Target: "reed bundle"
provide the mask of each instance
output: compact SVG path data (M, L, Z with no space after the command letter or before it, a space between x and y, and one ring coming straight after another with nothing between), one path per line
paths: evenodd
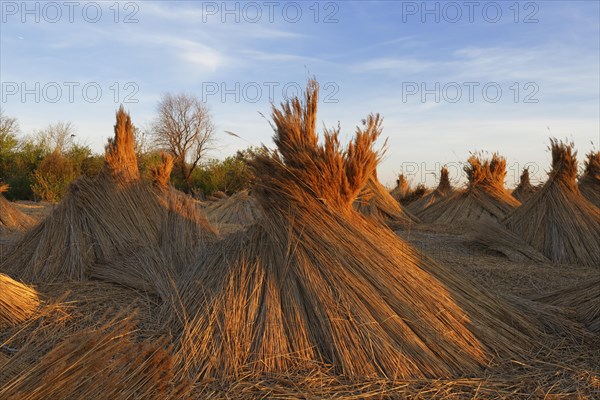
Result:
M4 274L0 274L0 327L4 327L8 325L14 325L23 322L33 314L40 304L37 292L31 287L16 281Z
M230 224L236 225L244 227L252 224L262 217L262 212L258 203L248 190L242 190L230 196L219 200L207 206L204 210L210 222L217 225Z
M535 192L537 188L531 185L530 179L529 172L528 168L525 168L522 173L520 177L520 181L517 187L513 190L512 195L514 197L522 203L526 202Z
M19 230L17 231L29 229L35 224L35 220L21 211L4 197L0 191L0 228L9 230L10 231Z
M117 178L122 181L137 181L140 177L135 150L135 128L132 123L130 115L125 110L122 105L117 112L116 117L117 121L114 127L114 137L109 139L105 151L105 163L103 169L107 175Z
M356 210L365 216L379 223L388 225L390 228L395 229L406 227L413 223L418 222L417 218L409 213L385 188L377 179L376 175L370 177L362 191L355 201L354 206Z
M417 215L422 221L430 223L449 224L482 221L480 220L497 221L503 219L506 215L520 205L519 201L506 192L504 185L504 180L506 173L506 162L504 158L494 153L490 159L485 159L481 156L473 155L469 158L464 168L468 178L468 185L466 189L457 191L426 208Z
M90 268L95 265L107 265L120 256L126 256L144 247L160 248L173 256L173 262L178 266L185 264L198 245L207 237L216 237L216 233L190 197L169 188L154 188L146 182L140 180L135 159L133 129L130 118L122 108L118 111L114 137L107 146L105 168L96 178L81 177L70 185L68 194L49 217L28 232L10 248L1 260L0 269L28 282L50 282L87 279L90 275ZM95 276L107 277L107 273L99 274L96 267ZM166 174L168 164L162 171Z
M398 202L400 202L408 195L410 190L408 181L403 174L401 173L396 181L396 186L390 192L391 196Z
M590 151L585 162L585 166L584 173L579 182L579 188L582 195L600 209L600 151Z
M508 216L503 222L506 227L527 243L542 253L553 262L581 264L592 266L600 266L600 210L582 196L577 185L577 166L576 153L573 149L573 144L567 144L551 138L552 166L547 182L524 204Z
M448 170L446 167L442 167L440 173L440 180L438 186L435 190L416 200L410 203L407 207L408 210L415 215L418 215L424 210L433 204L450 195L453 193L453 189L450 183Z
M379 155L371 149L381 131L379 115L371 115L358 127L353 141L345 148L338 141L339 130L325 130L324 143L320 144L315 130L318 87L315 81L309 81L304 102L295 99L273 110L274 139L279 152L266 152L251 162L257 182L253 191L266 216L246 230L234 233L218 243L208 244L193 265L177 278L178 299L166 305L164 314L172 316L181 336L178 352L183 371L195 379L256 377L296 371L300 373L327 368L352 380L384 376L389 379L457 376L476 372L494 356L520 357L541 333L540 326L509 305L484 293L469 280L454 271L425 258L390 230L371 222L353 209L352 205L374 173Z

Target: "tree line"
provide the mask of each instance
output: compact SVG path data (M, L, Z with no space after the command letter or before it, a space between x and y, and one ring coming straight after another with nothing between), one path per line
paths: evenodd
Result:
M207 152L214 149L216 144L216 129L208 106L196 97L188 94L164 94L158 103L156 116L147 130L136 129L135 149L141 174L148 178L153 167L161 162L160 153L167 152L173 155L175 161L170 183L177 188L201 198L217 191L231 194L249 186L251 178L248 162L257 150L250 147L222 160L207 159ZM4 196L11 200L58 201L67 193L69 184L82 175L94 177L103 166L104 155L93 152L89 146L79 143L75 126L69 122L57 122L37 131L27 133L21 132L18 119L7 115L0 108L0 182L9 186Z

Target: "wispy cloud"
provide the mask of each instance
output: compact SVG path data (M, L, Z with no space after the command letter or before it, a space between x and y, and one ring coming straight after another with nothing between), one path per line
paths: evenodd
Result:
M136 39L140 44L150 45L153 47L158 46L162 48L167 52L170 52L172 56L193 64L193 66L205 68L213 72L226 63L227 57L215 48L201 42L172 35L152 35L146 36L138 35Z
M438 64L432 62L410 58L377 58L369 61L356 64L352 67L353 71L358 72L383 72L392 73L393 75L406 74L411 74L423 71L434 67Z
M240 16L244 15L241 9L225 17L219 13L207 13L207 8L201 5L210 3L220 8L224 3L209 2L191 3L177 7L167 6L163 3L155 2L144 2L140 11L148 20L152 20L152 25L161 24L171 24L176 23L179 28L195 28L195 32L209 28L212 34L223 39L234 37L244 41L251 39L264 39L269 40L306 38L310 36L305 32L295 32L290 29L295 26L292 24L283 24L276 21L271 22L266 18L262 18L256 22L247 22ZM235 23L236 17L239 22Z
M319 58L289 53L278 53L274 52L272 53L263 51L253 50L246 50L242 52L244 56L254 60L261 61L284 62L296 62L318 64L324 63L325 61Z

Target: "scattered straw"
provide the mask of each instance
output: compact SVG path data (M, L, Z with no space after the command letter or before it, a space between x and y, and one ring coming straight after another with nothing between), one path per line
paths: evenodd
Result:
M600 277L596 279L592 279L587 283L563 289L548 295L542 296L538 300L556 305L567 307L575 310L580 321L593 332L600 333Z
M97 327L79 332L68 338L43 357L25 373L19 375L0 388L0 398L7 399L32 400L36 399L43 400L51 398L88 399L102 398L111 399L156 399L183 398L190 390L189 383L174 375L174 362L164 339L152 342L135 343L130 337L135 328L128 317L119 316Z

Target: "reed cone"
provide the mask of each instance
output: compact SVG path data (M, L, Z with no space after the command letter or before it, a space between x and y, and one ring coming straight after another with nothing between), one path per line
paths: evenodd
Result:
M379 155L371 148L381 132L381 118L371 114L356 131L354 139L344 148L339 141L339 129L326 130L321 144L316 132L318 84L309 80L304 101L293 99L272 112L274 136L278 151L260 155L251 164L257 178L253 191L266 215L246 230L232 234L216 245L209 244L192 266L179 277L177 298L164 310L181 332L179 353L184 357L185 372L196 378L236 377L313 370L324 366L351 379L370 377L406 378L429 377L439 378L475 373L495 356L520 357L532 344L532 338L542 335L538 326L509 305L487 295L468 279L429 259L419 257L418 252L387 228L374 224L353 209L353 203L375 171Z
M399 174L398 179L396 181L396 186L390 193L395 200L399 202L402 200L408 195L409 191L409 185L407 180L403 174Z
M418 222L418 218L410 214L385 188L377 179L376 175L370 177L360 194L356 199L354 203L355 209L368 218L382 224L386 224L393 229L397 229L407 227L413 223Z
M520 177L520 181L517 187L513 190L512 195L514 197L522 203L526 201L535 193L536 189L535 187L531 185L530 180L529 172L528 168L525 168L522 173Z
M216 225L232 225L247 226L253 224L262 217L262 211L259 204L249 190L242 190L229 197L219 200L207 206L205 212L209 221Z
M554 262L581 264L591 266L600 266L600 209L587 200L580 192L577 183L577 166L576 153L573 149L573 144L567 144L551 138L550 149L552 153L552 166L547 182L524 204L509 215L503 223L507 228Z
M520 205L519 201L506 192L504 185L504 180L506 173L506 160L497 154L493 154L491 159L485 159L481 156L472 155L468 160L468 164L464 168L468 178L468 185L465 190L457 191L426 208L416 215L424 222L442 224L471 223L481 221L499 221Z
M596 207L600 208L600 151L590 151L585 162L585 166L584 173L579 182L579 188L582 195L591 202L596 205Z
M6 199L1 193L7 190L7 185L5 185L0 192L0 228L10 231L22 231L30 228L35 224L35 220L21 211L13 204Z
M104 168L96 178L81 177L70 185L68 193L48 218L26 233L1 257L0 270L27 282L55 282L83 280L93 276L114 281L121 278L124 272L119 270L119 260L124 259L141 248L159 248L170 253L181 254L184 259L206 240L216 239L217 233L198 209L192 199L174 189L156 189L146 182L140 180L135 157L132 125L131 120L121 107L118 112L114 138L109 141ZM129 271L126 275L146 273L142 267L135 271ZM98 272L98 265L107 265L106 271ZM175 251L172 238L180 241L175 244L182 251ZM108 265L115 267L109 270Z
M446 167L442 167L440 173L440 180L436 189L430 193L411 203L407 206L407 210L416 215L417 215L430 206L453 193L453 189L450 183L449 176L449 172Z

